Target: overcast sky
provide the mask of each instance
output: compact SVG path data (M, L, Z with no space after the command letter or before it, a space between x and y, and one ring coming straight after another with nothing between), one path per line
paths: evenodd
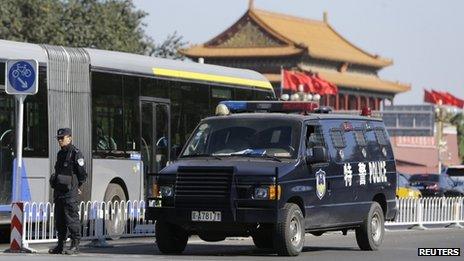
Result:
M322 20L323 11L328 11L329 22L336 30L353 43L367 51L394 60L394 64L380 71L380 76L385 79L412 84L412 90L395 98L395 104L421 104L423 97L423 88L430 88L448 91L458 97L464 98L464 14L464 1L458 0L315 0L255 0L255 7L261 9L308 18ZM162 41L169 34L176 31L192 44L203 43L220 33L241 17L248 7L248 0L134 0L136 7L150 13L145 20L147 34L157 41Z

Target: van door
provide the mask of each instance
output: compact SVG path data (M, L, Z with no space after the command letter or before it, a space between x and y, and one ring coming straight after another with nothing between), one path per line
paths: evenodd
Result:
M306 222L310 228L314 228L330 226L334 222L332 210L331 206L332 202L332 177L334 173L330 171L329 164L330 159L326 156L326 161L308 164L308 169L310 180L310 189L305 200L309 204L308 214L306 217ZM306 126L305 146L306 150L305 154L311 156L317 148L325 148L328 156L328 149L326 141L325 141L322 128L318 121L309 121Z
M329 176L331 191L331 200L330 211L332 215L332 220L335 225L345 225L356 221L355 214L353 208L358 203L355 199L355 189L359 181L359 169L363 167L359 165L354 138L353 127L351 121L339 120L327 120L324 125L324 131L325 139L330 152Z

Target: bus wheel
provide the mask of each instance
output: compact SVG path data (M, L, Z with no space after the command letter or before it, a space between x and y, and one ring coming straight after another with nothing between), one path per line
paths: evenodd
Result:
M368 215L363 222L360 227L356 229L356 238L358 246L363 250L377 250L380 245L381 245L385 231L384 224L384 217L382 209L377 202L372 202Z
M156 243L160 251L164 254L179 254L183 252L187 244L188 240L188 235L186 231L180 227L170 223L163 221L157 220L155 226L155 231Z
M124 214L126 210L125 203L127 199L123 189L119 184L110 183L107 188L105 194L104 200L106 203L110 202L112 203L107 205L108 211L108 216L105 217L105 226L111 239L115 240L120 238L124 232L125 225ZM124 201L124 205L120 203Z
M291 203L286 203L282 211L283 211L282 215L284 220L276 225L274 240L274 246L276 250L278 255L283 256L296 256L302 251L304 244L305 235L304 218L301 210L297 204Z

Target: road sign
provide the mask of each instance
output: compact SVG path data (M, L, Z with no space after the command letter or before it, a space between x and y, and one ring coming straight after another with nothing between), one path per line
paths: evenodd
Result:
M6 90L6 94L19 95L32 95L37 93L38 89L38 62L35 60L8 60L7 63L5 76Z
M16 149L16 176L12 202L19 202L22 200L21 195L22 182L21 178L22 168L23 134L24 105L24 101L28 95L33 95L37 93L38 89L38 64L37 60L8 60L6 63L5 73L6 93L9 94L14 95L18 102L17 116Z

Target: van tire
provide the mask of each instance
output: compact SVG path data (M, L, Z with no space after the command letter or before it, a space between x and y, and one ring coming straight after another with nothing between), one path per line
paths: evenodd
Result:
M115 214L115 218L110 219L110 217L105 218L105 226L111 239L115 240L120 238L124 232L124 229L126 225L124 219L125 205L120 205L119 212ZM117 201L122 202L122 201L126 202L127 198L123 189L119 184L114 183L110 183L107 188L105 192L104 201L105 203L112 202L113 204Z
M274 243L274 247L276 251L279 256L297 256L303 250L305 236L304 217L301 210L297 204L291 203L286 203L281 211L282 213L283 221L276 224L275 230Z
M263 249L272 249L274 248L273 243L273 231L272 227L260 227L251 235L255 246L258 248Z
M362 250L370 251L377 250L381 244L385 233L384 220L384 215L381 206L376 202L372 202L371 206L367 216L364 220L360 227L356 228L356 240L359 247Z
M157 220L155 226L155 233L156 243L160 251L164 254L179 254L183 252L187 244L188 240L188 235L186 231L180 227L170 223L163 221Z

